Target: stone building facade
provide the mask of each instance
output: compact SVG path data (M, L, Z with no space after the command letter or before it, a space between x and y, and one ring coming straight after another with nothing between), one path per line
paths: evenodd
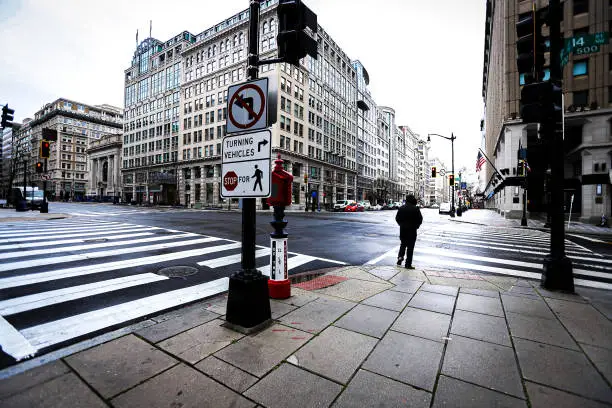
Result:
M116 135L107 135L97 140L91 142L87 150L88 159L90 172L89 177L89 183L87 192L88 196L92 196L103 200L113 197L121 197L122 190L121 181L121 165L122 135L118 134Z

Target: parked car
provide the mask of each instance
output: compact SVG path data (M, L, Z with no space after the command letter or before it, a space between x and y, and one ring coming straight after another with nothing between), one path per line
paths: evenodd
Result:
M345 207L344 211L347 212L363 212L365 208L364 207L364 206L359 203L355 202L353 202Z
M366 211L373 209L369 201L365 200L367 201L360 201L359 204L363 206Z
M439 207L439 214L450 214L451 210L451 204L447 202L443 203L441 203Z
M379 211L382 210L382 206L379 204L377 204L373 206L372 205L371 210L375 211Z
M436 209L441 207L436 203L435 203L433 204L432 204L430 208L434 208Z
M337 200L333 208L334 211L344 211L347 205L351 204L355 202L352 200Z

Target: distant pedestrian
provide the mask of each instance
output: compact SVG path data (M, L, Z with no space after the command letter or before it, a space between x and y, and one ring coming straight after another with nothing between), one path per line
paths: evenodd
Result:
M404 260L404 255L406 256L405 267L409 269L415 269L412 265L413 252L417 236L417 230L422 223L422 215L417 205L417 201L413 194L406 197L406 203L400 207L396 215L396 221L400 227L400 239L401 243L398 255L397 265L401 265Z

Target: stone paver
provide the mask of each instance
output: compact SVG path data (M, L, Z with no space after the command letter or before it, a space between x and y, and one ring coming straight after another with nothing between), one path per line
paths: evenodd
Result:
M26 407L39 408L71 407L72 408L102 408L107 406L96 394L73 373L69 373L54 378L49 381L23 391L5 399L0 398L0 405L4 408L22 408Z
M297 360L295 364L333 380L346 384L350 378L377 343L376 339L344 329L330 326L308 343L294 355Z
M389 331L383 338L365 362L363 368L388 377L431 391L433 390L435 379L442 356L443 344L429 340L392 331Z
M349 279L338 284L314 291L316 293L337 297L351 301L358 302L388 289L392 287L392 285L381 280L381 282L375 282L353 279Z
M234 341L240 339L243 335L222 326L223 321L218 319L194 328L163 341L159 343L159 347L180 358L191 363L196 363L211 354L230 344Z
M292 312L280 318L280 321L289 326L302 330L310 332L319 332L332 323L357 304L355 303L338 299L319 298Z
M551 319L555 319L554 315L543 300L520 296L516 296L501 294L502 300L505 311L515 313L531 316Z
M311 408L328 407L342 389L341 385L320 377L287 363L283 364L247 391L244 395L269 408Z
M410 293L415 293L423 283L424 278L420 280L409 274L408 271L401 271L389 281L396 286L392 290Z
M383 267L378 267L370 269L369 273L378 277L384 280L389 280L394 277L398 272L399 274L399 270L393 267L389 267L381 266Z
M430 292L442 294L452 296L457 296L458 292L458 287L449 286L443 285L434 285L425 283L421 286L420 290Z
M500 317L504 317L504 315L501 303L498 297L497 298L486 296L482 296L466 293L460 293L457 300L457 309Z
M183 364L180 364L132 389L112 400L113 406L119 408L181 407L224 408L254 408L256 404L211 379L194 369Z
M109 398L143 381L176 364L176 360L142 340L133 335L129 335L67 357L65 360L81 377L104 397Z
M393 325L392 330L441 342L445 341L443 338L447 336L451 318L451 316L443 314L415 308L407 307L401 314Z
M439 380L434 400L433 408L446 408L450 407L457 408L489 408L493 407L506 408L527 408L527 404L524 400L471 384L452 378L442 375Z
M579 342L607 348L612 348L612 339L610 334L612 333L612 322L604 316L591 305L555 299L547 299L546 301L550 306L573 337Z
M362 302L362 304L383 308L396 311L401 311L405 307L412 296L412 293L408 293L391 290L386 290L367 299Z
M277 319L290 312L296 309L296 307L283 302L278 301L270 299L271 317L273 319Z
M381 338L400 313L362 304L355 307L333 325L374 337Z
M62 361L58 360L27 371L4 380L0 380L0 401L10 396L18 393L24 390L52 380L69 372L69 369Z
M471 294L474 295L491 297L500 299L499 298L499 292L492 290L474 289L461 287L460 292L461 293Z
M364 370L360 370L355 376L333 406L335 408L357 408L365 407L388 408L400 407L429 408L431 398L431 394L379 375Z
M408 305L412 307L423 309L446 314L452 314L453 309L456 297L450 296L435 293L419 291L412 298Z
M377 276L370 271L366 271L359 267L350 267L347 268L331 272L330 275L339 276L355 279L369 281L380 283L386 283L386 280Z
M152 342L156 343L197 326L206 323L219 317L218 314L207 310L200 306L197 308L193 308L186 313L182 314L177 314L177 316L172 318L161 320L161 322L138 331L137 334Z
M210 356L198 363L195 367L220 382L238 392L243 392L249 388L259 379L213 356Z
M522 338L539 342L578 350L578 346L559 322L556 320L547 319L507 312L507 320L512 336Z
M584 344L581 344L581 346L588 357L607 380L608 382L612 383L612 349L608 349Z
M276 301L288 304L293 306L300 307L319 298L319 296L312 292L297 288L293 287L291 289L291 296L286 299L279 299Z
M612 403L612 392L601 376L582 353L558 347L521 339L514 339L515 347L523 375L525 379L575 393L589 398Z
M476 313L467 311L457 310L454 315L450 333L467 337L511 347L510 337L507 328L505 318Z
M206 310L216 313L220 315L226 315L227 298L227 294L223 294L225 295L218 296L212 299L207 302L205 302L205 306Z
M243 338L237 342L226 347L215 354L216 357L233 365L257 377L261 377L290 355L310 339L312 335L302 331L277 324L270 327L255 336L248 336Z
M604 408L610 406L601 403L551 388L538 384L536 384L526 381L525 384L531 405L531 408L578 408Z
M494 390L503 392L524 399L523 391L518 369L512 348L453 335L452 340L448 342L441 373Z

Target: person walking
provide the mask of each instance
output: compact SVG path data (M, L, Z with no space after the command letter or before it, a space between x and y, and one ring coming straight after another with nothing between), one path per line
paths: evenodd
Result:
M401 243L398 255L397 265L401 265L404 260L404 254L406 257L405 267L409 269L415 269L412 265L413 252L417 236L417 230L422 223L423 218L419 208L416 206L417 201L414 195L408 195L406 198L406 203L400 207L396 215L396 221L400 228L400 239Z

